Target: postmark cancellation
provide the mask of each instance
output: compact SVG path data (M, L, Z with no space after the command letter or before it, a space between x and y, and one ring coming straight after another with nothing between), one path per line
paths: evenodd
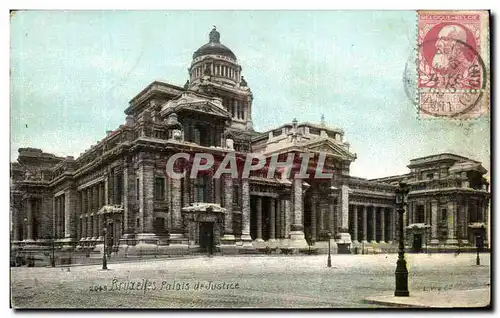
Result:
M417 75L418 111L420 118L432 118L439 117L461 119L471 119L489 114L490 105L489 90L489 11L418 11L417 57L416 62Z

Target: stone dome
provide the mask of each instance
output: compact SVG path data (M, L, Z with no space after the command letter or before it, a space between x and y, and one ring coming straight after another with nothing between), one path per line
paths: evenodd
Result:
M193 59L203 56L208 55L220 55L228 57L236 61L236 56L229 48L224 45L220 43L220 33L217 31L215 25L209 34L209 43L205 44L195 51L193 55Z

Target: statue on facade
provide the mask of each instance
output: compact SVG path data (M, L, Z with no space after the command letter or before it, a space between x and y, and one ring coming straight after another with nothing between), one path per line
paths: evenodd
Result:
M182 141L182 131L178 129L174 129L172 132L172 138L177 141Z
M212 43L220 43L220 33L216 30L216 26L214 24L213 28L209 34L209 42Z
M207 76L211 76L211 65L209 64L208 63L205 67L204 71L204 75Z
M187 90L189 86L190 82L188 79L184 85L184 89L186 89Z
M241 76L240 85L240 87L247 87L247 83L245 79L244 80L244 76Z
M226 148L231 149L229 150L234 150L234 141L231 137L230 134L228 137L227 135L226 142Z

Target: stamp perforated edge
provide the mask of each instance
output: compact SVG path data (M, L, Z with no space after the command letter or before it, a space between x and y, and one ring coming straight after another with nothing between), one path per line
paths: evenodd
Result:
M488 10L467 11L455 10L416 10L415 13L415 55L415 93L415 104L417 115L417 119L428 121L478 121L485 117L489 117L490 115L491 104L490 83L490 39L490 11ZM485 32L481 32L481 43L486 43L481 48L479 55L485 65L485 72L484 77L486 81L485 89L467 90L454 90L454 92L467 92L472 93L483 92L484 94L479 103L486 103L486 112L477 116L455 116L457 117L440 116L424 115L420 113L420 93L422 89L418 87L418 56L419 44L418 40L419 28L419 14L422 13L456 13L467 14L469 13L480 14L481 20L485 20ZM433 89L433 92L448 92L448 90L437 89Z

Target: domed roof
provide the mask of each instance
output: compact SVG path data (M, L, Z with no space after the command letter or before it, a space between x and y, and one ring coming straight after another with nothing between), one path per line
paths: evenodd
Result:
M224 45L220 43L220 33L217 31L215 25L209 35L209 43L205 44L195 51L193 55L193 59L202 56L206 55L215 54L229 57L236 60L236 56L229 48Z

